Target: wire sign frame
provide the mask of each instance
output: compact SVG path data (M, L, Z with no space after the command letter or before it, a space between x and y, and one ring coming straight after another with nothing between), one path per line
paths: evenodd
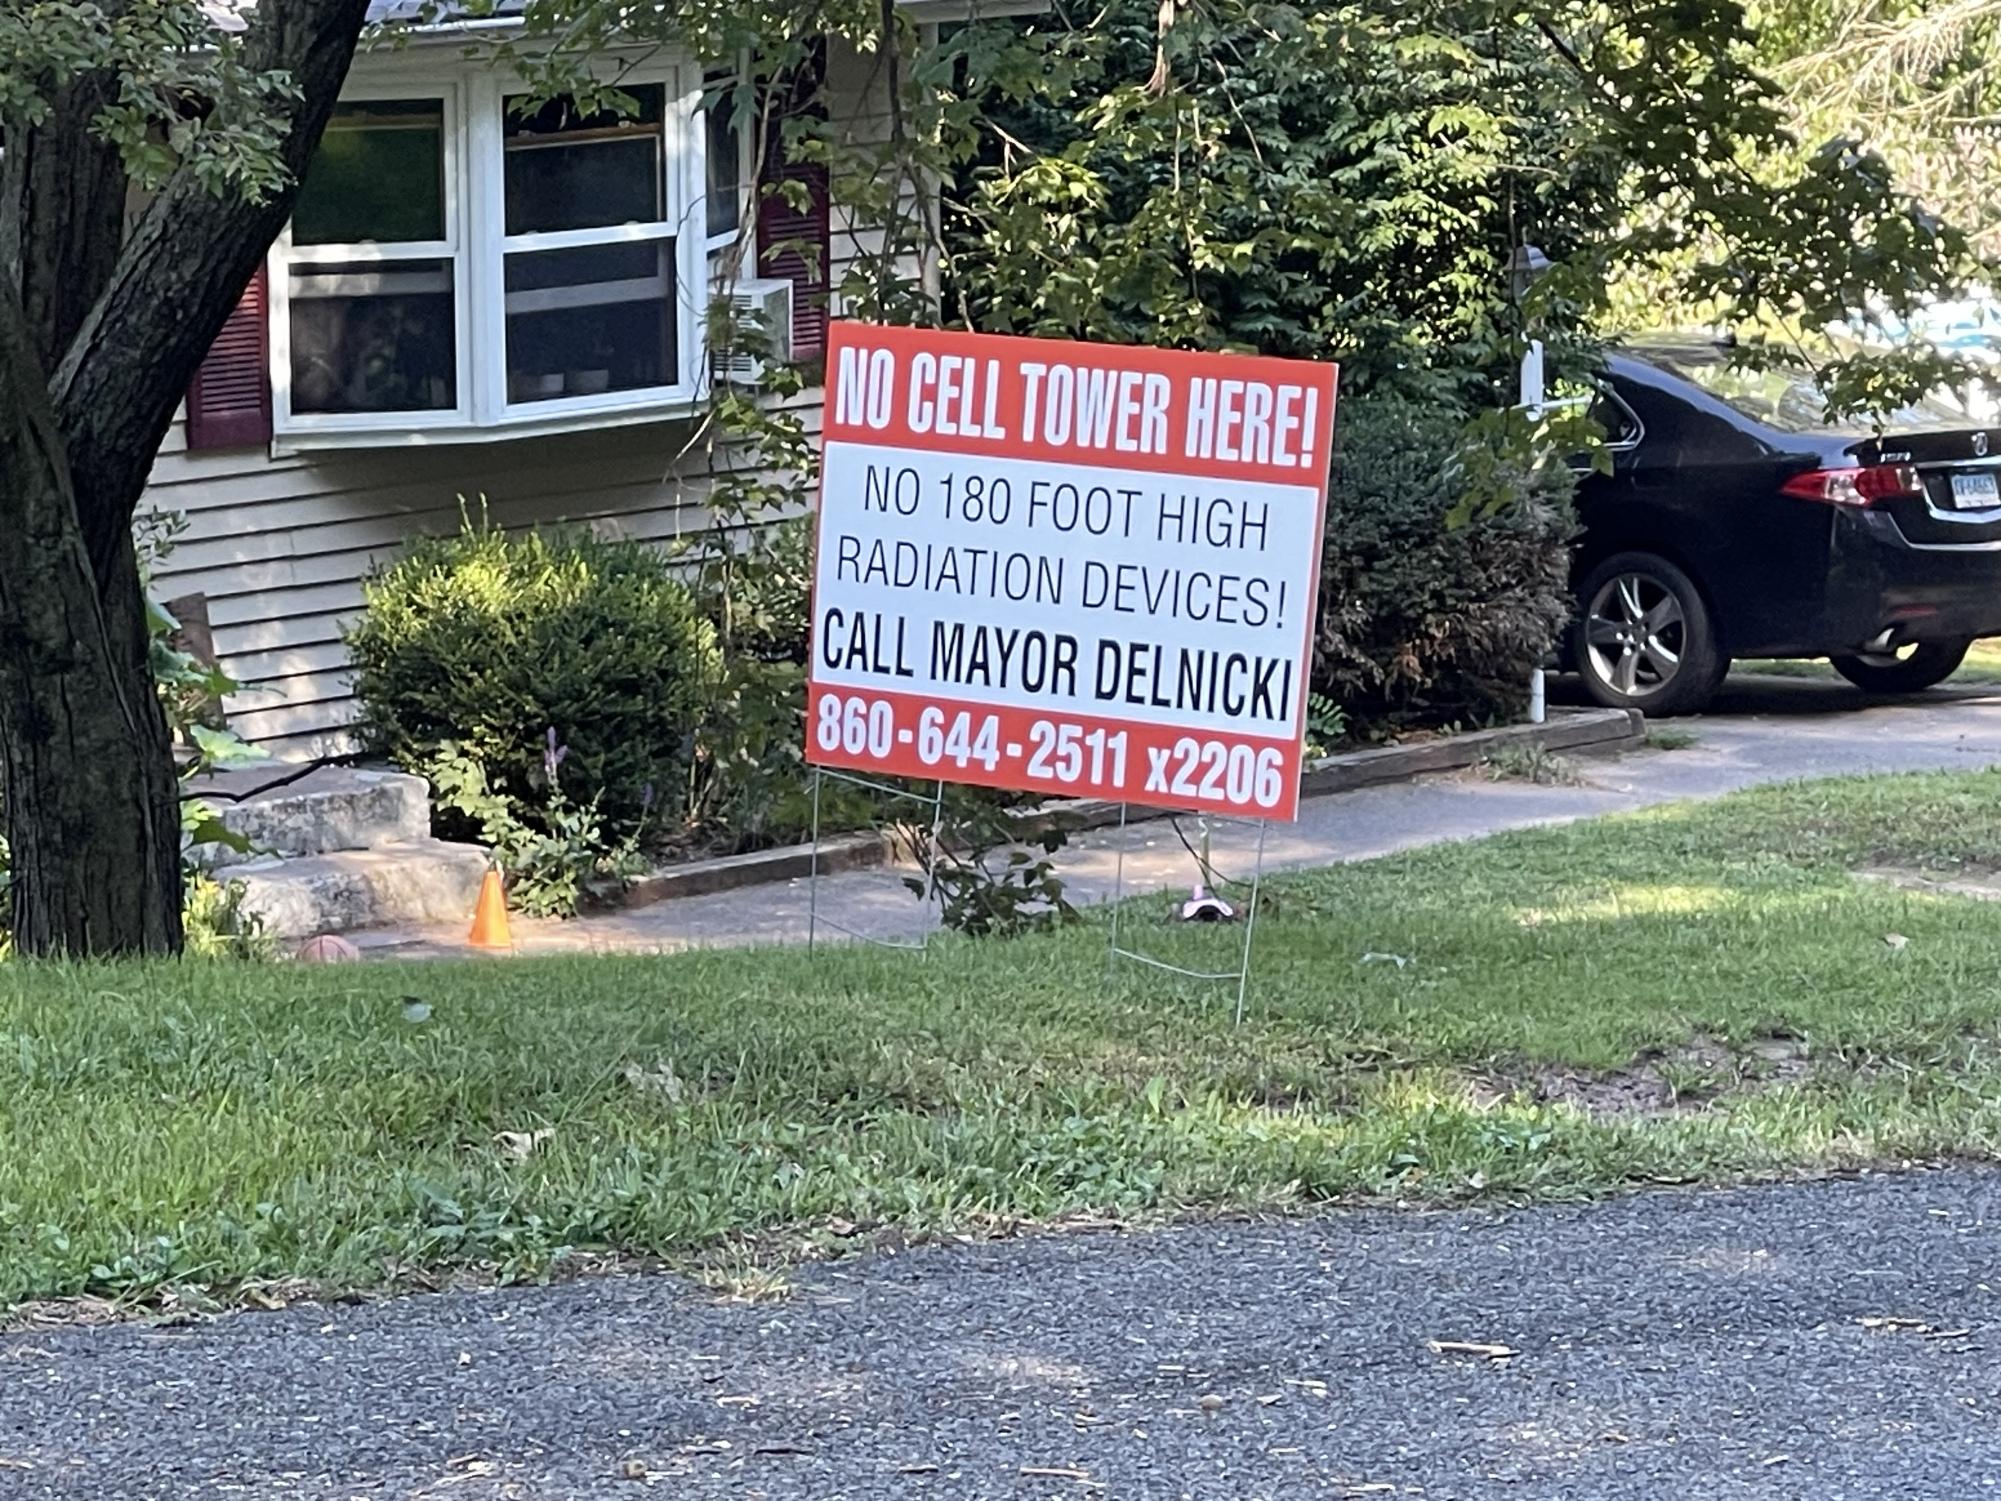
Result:
M821 797L823 780L829 779L866 790L896 801L911 802L930 808L929 837L924 846L923 874L927 899L934 886L937 842L940 834L945 781L939 780L930 796L885 782L816 766L813 773L811 800L811 836L809 866L809 904L807 946L809 954L816 948L819 927L825 926L850 939L884 949L925 954L929 947L930 931L916 941L898 940L865 933L819 914L819 890L821 831Z
M1204 815L1205 823L1255 822L1258 832L1255 857L1237 967L1230 970L1196 970L1121 944L1121 911L1124 901L1124 865L1131 805L1121 804L1113 894L1110 907L1106 971L1106 985L1112 984L1120 959L1197 982L1220 984L1235 983L1234 1025L1241 1026L1246 1016L1251 954L1262 883L1268 825L1266 820L1240 820ZM1200 862L1205 880L1212 878L1206 853Z

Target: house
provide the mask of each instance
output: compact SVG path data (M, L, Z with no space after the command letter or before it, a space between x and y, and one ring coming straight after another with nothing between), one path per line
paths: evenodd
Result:
M767 153L766 169L805 185L784 198L755 191L752 144L722 108L704 109L718 83L687 59L647 53L619 60L621 86L637 107L625 116L513 108L523 89L513 73L470 58L465 28L505 20L426 26L405 46L362 50L285 232L207 357L159 454L140 510L184 513L188 526L156 571L154 588L204 625L221 665L244 687L226 703L234 729L275 756L307 756L344 750L354 712L340 632L361 605L361 580L412 536L457 528L463 497L505 527L566 520L625 537L663 541L700 528L710 459L697 438L711 378L706 314L719 266L741 267L733 290L788 334L791 358L809 364L822 349L843 268L872 243L820 166ZM879 139L887 109L888 58L829 42L818 92L834 141ZM903 7L926 30L949 16L935 2Z

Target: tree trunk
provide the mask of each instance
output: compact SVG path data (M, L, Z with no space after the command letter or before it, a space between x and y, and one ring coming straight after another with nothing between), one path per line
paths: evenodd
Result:
M11 920L16 946L29 954L173 953L181 947L180 816L169 734L151 676L147 614L130 532L134 508L183 390L281 226L332 109L364 21L368 0L262 0L248 8L240 61L252 76L286 79L266 111L285 185L258 198L216 189L198 163L181 162L124 228L128 185L122 153L97 128L123 87L113 58L63 77L31 80L30 97L45 106L33 125L12 124L0 158L0 790L11 859Z
M130 568L131 607L116 613L98 603L94 579L78 546L54 557L37 537L25 547L49 565L10 574L0 590L0 767L14 896L11 921L16 948L37 956L178 952L183 941L178 791L165 718L145 665L148 646L135 562Z
M150 676L146 609L133 548L128 540L102 583L92 566L78 519L68 464L44 392L18 378L36 368L17 301L0 294L0 373L0 395L0 491L10 498L8 525L0 528L0 785L11 864L12 928L17 949L38 956L177 952L182 940L178 790L165 718Z

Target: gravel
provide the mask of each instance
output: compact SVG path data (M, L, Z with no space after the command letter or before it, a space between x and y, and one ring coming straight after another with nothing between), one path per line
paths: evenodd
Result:
M1967 1169L1715 1192L1670 1191L1588 1206L1498 1212L1362 1213L932 1248L801 1270L786 1300L743 1305L668 1277L613 1279L233 1316L190 1327L43 1330L0 1339L0 1497L178 1498L257 1497L898 1497L1576 1497L1969 1498L2001 1490L2001 1339L1995 1174ZM1500 1347L1508 1356L1434 1351L1431 1340Z

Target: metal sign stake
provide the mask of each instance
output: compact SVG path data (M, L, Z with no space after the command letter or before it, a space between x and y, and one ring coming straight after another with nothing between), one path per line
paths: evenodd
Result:
M1249 971L1269 822L1257 819L1258 836L1248 909L1245 919L1238 967L1228 971L1204 971L1179 965L1120 944L1120 915L1123 902L1123 867L1129 821L1130 805L1122 803L1110 914L1105 983L1109 987L1121 959L1200 982L1220 984L1233 981L1236 986L1234 1025L1241 1026L1246 1018Z
M823 925L857 941L890 950L928 953L929 932L915 942L893 940L860 932L818 912L818 892L821 833L821 799L823 779L831 779L893 799L931 805L931 817L922 866L927 901L934 890L938 843L942 822L942 804L946 783L940 778L933 793L928 795L883 782L817 766L813 768L810 854L809 859L809 908L808 951L810 955L816 947L818 928Z

